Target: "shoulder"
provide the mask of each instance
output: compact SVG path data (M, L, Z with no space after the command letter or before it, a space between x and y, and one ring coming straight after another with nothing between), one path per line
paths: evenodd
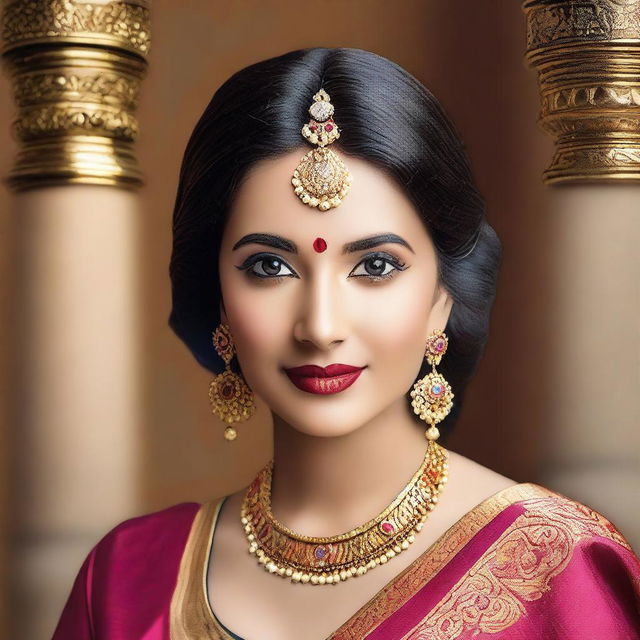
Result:
M147 590L149 583L154 584L156 592L167 591L172 588L193 523L201 507L199 503L188 502L175 505L155 512L125 520L109 531L94 547L91 571L93 583L105 595L111 592L117 592L117 597L123 599L132 598L134 602L138 597L135 592L139 589Z
M516 577L521 583L513 592L523 602L539 601L546 609L561 613L567 618L553 623L553 633L562 625L573 632L568 637L586 637L582 634L588 629L594 638L639 638L634 631L640 628L640 561L623 535L611 521L596 510L580 502L537 484L524 483L513 489L522 493L513 503L519 513L494 546L493 555L500 576Z
M531 526L542 526L562 532L563 537L576 545L582 542L596 540L609 541L621 546L630 551L631 547L622 534L610 520L595 509L558 492L534 483L525 483L518 486L521 492L518 503L524 511L520 517L522 523L527 523Z
M201 506L198 502L183 502L158 511L124 520L113 528L95 545L98 552L110 549L117 549L124 553L134 553L143 548L148 550L154 547L160 547L166 552L171 545L179 545L185 541L195 517Z
M113 637L115 626L128 637L152 637L148 634L166 615L184 550L194 520L201 509L201 504L190 502L175 505L155 512L125 520L109 531L92 549L81 568L63 612L54 638Z
M457 504L465 503L469 510L484 513L487 517L508 511L513 524L510 528L516 536L522 534L528 529L546 527L545 541L554 530L558 541L563 540L574 545L592 539L606 540L631 550L629 544L613 523L595 509L549 488L530 482L519 483L458 454L450 452L450 472L446 492L451 490Z
M589 590L592 586L615 585L618 594L629 602L640 604L640 561L624 536L608 518L589 506L543 486L532 483L521 483L498 494L503 500L500 513L507 515L504 529L494 543L488 556L497 560L526 580L527 590L536 585L532 592L541 595L555 585L554 594L562 598L578 589Z
M430 623L440 625L464 622L468 631L496 633L509 628L508 637L561 639L572 638L612 638L640 640L640 563L621 533L607 518L594 509L548 488L532 483L517 483L503 488L480 503L462 523L461 535L451 537L452 546L447 539L447 552L452 548L464 550L469 562L465 572L431 616Z

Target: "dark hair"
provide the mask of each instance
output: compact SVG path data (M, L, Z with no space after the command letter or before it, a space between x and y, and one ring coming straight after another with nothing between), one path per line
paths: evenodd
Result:
M219 323L220 284L218 274L218 257L224 224L234 196L249 168L261 159L274 157L306 145L299 131L307 119L311 97L322 87L327 91L336 109L336 121L343 134L334 145L348 154L369 161L393 177L414 204L436 248L440 281L455 301L445 330L449 338L449 348L438 369L451 384L455 396L454 407L444 424L454 422L460 410L464 389L477 365L486 342L501 253L500 240L485 218L485 205L474 184L464 148L437 100L417 79L391 61L367 51L348 48L312 48L292 52L251 65L234 74L217 90L193 131L184 154L173 218L173 248L170 267L173 303L169 324L203 366L216 374L224 370L223 362L213 349L211 333ZM426 375L430 368L425 361L418 377ZM234 358L234 370L240 371Z

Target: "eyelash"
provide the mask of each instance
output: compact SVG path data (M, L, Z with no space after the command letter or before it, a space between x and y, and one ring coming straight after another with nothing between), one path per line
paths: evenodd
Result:
M381 282L393 278L398 272L407 268L405 263L395 256L385 252L375 252L364 256L358 263L354 269L368 260L381 259L395 268L385 274L375 275L369 274L352 276L358 278L365 278L372 282ZM285 278L294 277L298 277L294 274L278 275L261 275L251 271L251 267L270 258L276 260L291 269L283 259L276 255L272 254L261 253L250 256L244 261L242 265L236 266L237 269L247 272L247 277L258 280L269 280L273 282L279 282Z

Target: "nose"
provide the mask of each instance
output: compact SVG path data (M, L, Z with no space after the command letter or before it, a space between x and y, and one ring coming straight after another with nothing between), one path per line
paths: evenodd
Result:
M294 336L297 341L308 345L311 344L321 350L328 350L345 339L345 320L346 313L340 297L340 288L332 278L331 274L327 271L314 274L311 279L307 281L300 303L299 316L294 327Z

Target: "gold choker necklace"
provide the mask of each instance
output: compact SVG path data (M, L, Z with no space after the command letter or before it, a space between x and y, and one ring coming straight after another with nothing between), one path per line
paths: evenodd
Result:
M249 544L249 552L256 555L259 563L269 572L295 582L315 584L336 584L351 577L362 575L408 548L438 500L438 496L447 480L448 452L434 441L430 441L422 464L402 491L385 510L373 519L346 533L329 537L312 537L297 534L276 520L271 512L271 490L273 459L264 467L249 486L242 504L241 519Z

